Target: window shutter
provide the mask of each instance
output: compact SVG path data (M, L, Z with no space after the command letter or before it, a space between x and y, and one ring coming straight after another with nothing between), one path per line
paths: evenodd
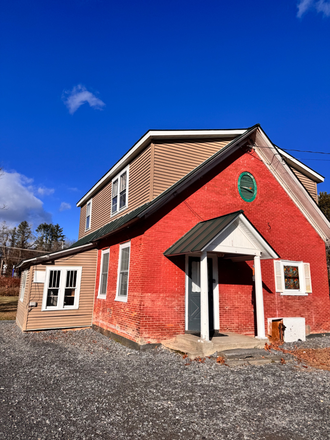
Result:
M304 269L305 279L306 293L312 293L311 278L310 268L310 264L308 263L304 263Z
M282 268L281 261L274 261L275 280L275 284L276 292L283 292L282 270Z

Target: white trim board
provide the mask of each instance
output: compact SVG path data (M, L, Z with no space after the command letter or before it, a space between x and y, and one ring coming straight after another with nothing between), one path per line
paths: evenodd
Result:
M330 223L326 218L320 209L285 161L279 154L276 148L268 139L262 129L258 128L258 132L261 137L264 144L258 148L258 144L254 147L256 152L265 165L274 176L279 183L301 212L323 240L326 241L330 238Z

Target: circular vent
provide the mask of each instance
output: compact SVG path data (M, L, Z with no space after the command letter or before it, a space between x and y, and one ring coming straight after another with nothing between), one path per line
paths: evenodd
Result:
M257 193L257 187L256 182L253 176L253 175L248 172L244 172L239 176L238 183L238 188L240 195L242 199L248 202L252 202L255 198Z

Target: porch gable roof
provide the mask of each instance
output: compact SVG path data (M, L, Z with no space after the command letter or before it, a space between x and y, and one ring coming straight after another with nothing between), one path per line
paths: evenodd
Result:
M204 221L197 224L163 253L167 256L181 255L198 252L202 252L205 250L212 250L212 244L218 238L225 235L224 232L229 229L232 224L241 224L248 233L252 240L258 243L258 247L263 255L263 259L270 258L279 258L279 256L276 252L262 236L247 218L244 214L243 210L239 210L219 217Z

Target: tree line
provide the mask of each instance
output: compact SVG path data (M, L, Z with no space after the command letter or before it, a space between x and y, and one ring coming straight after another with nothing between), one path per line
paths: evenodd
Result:
M22 221L17 227L11 228L8 227L5 221L0 224L0 242L1 246L24 249L38 250L47 252L52 251L56 251L63 248L66 244L66 238L61 227L57 224L53 225L54 224L41 223L33 232L31 227L27 221Z
M11 275L13 272L13 267L17 265L21 260L35 257L42 254L68 248L73 242L65 237L63 230L58 224L46 223L42 223L33 231L30 224L26 221L22 221L17 227L10 228L4 220L0 225L0 275Z

